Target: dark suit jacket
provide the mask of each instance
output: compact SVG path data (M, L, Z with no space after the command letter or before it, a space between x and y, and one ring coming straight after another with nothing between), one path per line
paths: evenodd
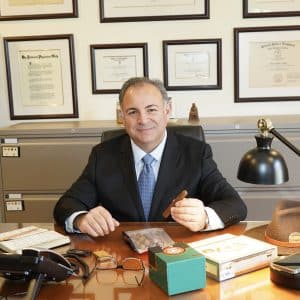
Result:
M188 190L188 197L194 197L202 200L206 206L213 208L220 217L226 226L230 225L244 219L247 213L246 206L237 193L218 171L216 163L213 161L211 149L209 145L195 139L178 134L174 134L169 132L160 167L149 217L149 221L160 221L164 220L162 213L176 195L184 189ZM107 209L117 221L145 221L142 204L139 195L132 151L128 135L121 136L99 144L94 147L90 155L88 163L80 177L60 199L56 205L54 211L55 220L62 225L69 216L77 211L87 211L96 206L101 205Z

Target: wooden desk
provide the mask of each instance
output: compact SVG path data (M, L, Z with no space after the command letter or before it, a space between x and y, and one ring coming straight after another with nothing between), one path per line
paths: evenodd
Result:
M220 283L209 278L207 280L207 285L205 289L177 295L169 297L157 286L148 278L148 258L147 254L138 255L122 240L122 230L131 230L152 227L163 227L173 240L178 241L190 242L201 239L225 233L241 234L251 227L261 225L261 222L241 222L240 224L232 226L224 230L208 233L193 233L181 226L174 223L123 223L115 232L108 236L100 238L94 239L84 235L71 235L72 244L57 249L58 252L65 252L69 247L82 249L97 250L104 250L115 256L120 260L126 257L139 257L143 259L146 269L146 275L142 286L130 286L124 283L122 276L122 270L114 271L114 283L103 283L101 280L101 272L107 271L94 271L89 280L84 284L78 279L70 279L66 282L58 283L47 283L42 286L38 299L53 299L57 300L62 299L79 299L90 300L99 299L108 300L112 299L117 300L144 300L173 299L206 300L225 299L232 300L239 299L252 300L261 299L272 300L285 299L300 299L300 291L285 288L274 285L269 278L269 267L238 277ZM0 224L0 232L5 231L30 224ZM0 296L7 288L7 283L1 287ZM54 227L50 224L37 224L49 228ZM93 257L86 260L92 266L93 264ZM55 227L56 230L62 232L61 228ZM9 290L13 288L11 284Z

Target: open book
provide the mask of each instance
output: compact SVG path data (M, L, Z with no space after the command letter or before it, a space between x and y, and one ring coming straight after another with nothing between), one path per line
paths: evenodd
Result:
M1 249L7 252L21 252L22 249L27 248L36 248L49 249L64 245L70 243L70 237L66 236L55 231L42 228L35 226L29 226L21 228L2 233L0 233L0 249Z

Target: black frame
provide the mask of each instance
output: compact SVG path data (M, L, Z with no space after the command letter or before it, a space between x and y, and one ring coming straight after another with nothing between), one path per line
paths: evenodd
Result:
M148 21L155 21L176 20L197 19L209 19L210 17L210 4L209 0L204 0L204 13L202 14L191 14L183 15L185 14L175 15L171 15L149 16L142 16L120 17L105 17L104 12L105 1L110 1L108 0L99 0L100 10L100 20L102 23L109 22L127 22ZM122 0L125 1L127 0Z
M256 18L275 17L289 17L300 16L300 10L298 11L285 11L267 12L260 12L252 13L248 11L248 0L243 0L243 17L246 18Z
M106 94L119 93L121 88L117 89L111 89L105 88L101 89L97 88L97 84L96 71L97 68L95 58L95 51L103 49L122 49L141 48L143 53L143 74L138 75L141 76L147 77L149 76L148 71L148 44L146 43L126 43L122 44L98 44L90 45L91 66L92 86L92 90L93 94Z
M71 13L67 12L57 13L37 14L21 15L1 16L1 13L0 16L0 21L20 20L25 20L42 19L46 19L65 18L74 18L78 17L78 0L72 0L73 10Z
M4 38L4 44L6 67L7 81L9 102L10 118L12 120L35 119L44 119L67 118L78 118L79 115L78 110L78 102L76 76L75 60L74 47L74 39L72 34L65 34L61 35L54 35L32 36L12 37L8 37ZM73 111L72 113L58 114L43 114L21 115L16 115L14 111L14 102L15 100L13 94L13 83L11 75L11 69L9 47L9 42L35 41L54 40L59 40L61 39L66 39L69 45L68 47L70 63L70 75L72 90L72 105Z
M167 90L203 90L218 89L222 89L222 39L191 39L189 40L169 40L163 41L163 73L164 83ZM175 86L171 84L170 86L168 72L169 74L168 57L168 45L192 45L194 44L216 44L217 48L217 52L216 61L217 68L216 72L217 74L217 81L215 85L188 85L190 86L184 85L180 86L180 85Z
M239 67L240 63L239 58L240 60L239 49L239 33L250 33L257 32L258 34L261 32L268 32L279 31L277 32L286 31L299 31L299 41L300 39L300 26L269 26L265 27L254 27L234 28L234 102L256 102L279 101L300 101L300 92L298 96L280 96L276 95L276 91L274 91L274 95L271 95L267 97L263 96L249 97L240 97L240 76Z

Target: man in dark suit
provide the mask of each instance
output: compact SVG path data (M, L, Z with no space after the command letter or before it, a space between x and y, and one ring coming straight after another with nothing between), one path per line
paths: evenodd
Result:
M82 232L94 236L102 236L114 231L121 221L164 221L162 214L176 195L184 189L188 190L188 196L171 208L171 216L167 221L173 220L193 231L219 229L238 222L246 217L247 209L238 194L222 176L213 160L210 146L198 140L178 134L172 134L165 129L171 112L171 104L168 100L167 92L160 81L143 78L133 78L125 82L121 90L119 97L125 128L128 134L110 140L99 144L94 147L89 158L89 162L81 175L68 191L59 200L54 210L54 216L57 222L62 225L70 232ZM147 169L142 157L150 153L152 161L147 170L151 177L148 183L139 185ZM150 200L144 200L144 191L150 192L150 181L154 182L155 188Z

